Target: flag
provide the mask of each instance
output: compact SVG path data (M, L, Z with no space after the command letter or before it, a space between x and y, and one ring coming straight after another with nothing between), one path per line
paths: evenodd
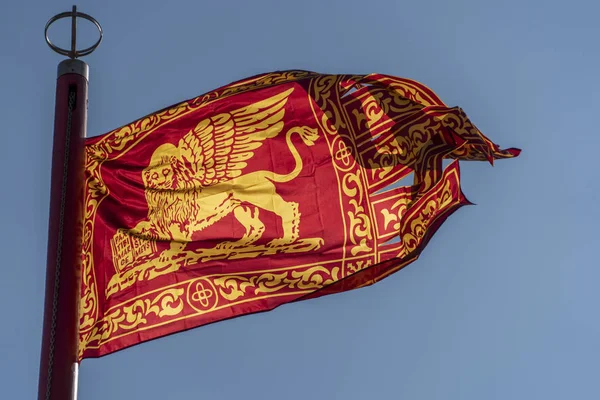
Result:
M362 75L327 75L297 70L269 73L242 80L147 116L101 136L88 139L85 146L85 174L83 262L79 338L79 359L100 356L155 338L229 318L272 309L286 303L367 286L395 272L416 259L441 223L458 208L469 203L461 191L458 160L492 160L517 156L519 149L502 150L485 137L459 108L448 108L430 89L414 81L380 74ZM444 169L443 159L453 160Z

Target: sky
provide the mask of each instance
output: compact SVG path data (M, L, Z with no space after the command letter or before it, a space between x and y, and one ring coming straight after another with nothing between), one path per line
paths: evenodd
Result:
M600 144L597 121L600 69L598 3L590 1L518 0L498 1L283 1L142 1L78 1L79 11L93 15L105 28L104 42L86 61L90 66L88 136L97 136L167 106L253 74L284 69L303 69L326 73L384 73L418 80L434 90L449 105L459 105L486 135L501 146L523 148L520 158L495 163L461 163L464 194L477 206L463 208L448 219L415 263L377 284L363 289L282 306L271 312L241 317L158 339L97 359L85 359L80 367L79 394L80 400L117 399L409 399L413 400L600 399L600 347L598 234L600 183L595 157ZM51 16L71 9L71 1L5 1L0 7L0 101L3 185L0 198L0 246L2 254L0 346L0 391L4 399L30 399L36 397L42 328L56 67L63 58L49 50L43 39L43 26ZM50 32L59 44L68 45L68 22ZM81 22L82 45L92 44L94 31Z

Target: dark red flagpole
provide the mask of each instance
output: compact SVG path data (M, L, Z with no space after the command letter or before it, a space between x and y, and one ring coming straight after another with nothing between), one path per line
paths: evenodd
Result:
M70 58L59 63L57 80L51 182L45 301L38 395L38 400L61 400L76 399L77 395L79 302L81 261L82 214L83 186L83 148L87 122L87 104L89 69L87 64L76 58L91 53L99 44L102 38L102 31L99 24L91 17L76 10L74 5L72 11L59 14L48 21L45 31L47 42L53 50ZM76 51L76 18L87 18L99 28L100 38L91 48ZM48 29L56 20L71 17L72 29L71 50L64 50L52 44L48 37Z

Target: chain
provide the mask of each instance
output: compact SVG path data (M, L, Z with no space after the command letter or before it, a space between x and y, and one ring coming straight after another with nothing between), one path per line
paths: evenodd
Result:
M48 361L47 377L46 392L45 399L49 400L51 395L51 389L55 348L57 319L61 269L64 228L65 202L66 204L69 159L73 110L74 110L76 98L76 89L70 86L68 97L68 106L66 130L65 141L65 151L61 192L58 234L55 268L53 299Z

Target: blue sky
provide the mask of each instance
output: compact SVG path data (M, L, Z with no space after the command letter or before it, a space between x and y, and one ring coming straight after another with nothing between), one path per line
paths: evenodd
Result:
M495 168L483 163L462 163L463 191L478 206L462 208L445 223L417 262L376 285L364 289L280 307L276 311L226 321L146 343L100 359L82 361L79 399L432 399L599 399L600 321L598 317L600 267L597 257L600 186L595 160L600 143L596 119L600 79L598 5L591 1L459 1L447 2L353 1L116 1L101 1L79 1L79 10L97 17L105 30L105 41L90 58L89 137L101 134L161 108L247 76L279 69L305 69L328 73L384 73L415 79L432 88L449 105L460 105L483 132L502 147L521 147L524 151L518 159L497 162ZM2 119L2 166L5 181L0 198L0 248L3 254L0 299L3 311L0 338L0 386L3 399L28 399L36 397L44 291L50 171L56 65L61 59L43 42L43 26L52 15L71 9L72 2L39 0L6 3L0 7L0 115ZM51 32L60 44L68 44L66 24ZM81 23L82 36L91 44L93 31Z

